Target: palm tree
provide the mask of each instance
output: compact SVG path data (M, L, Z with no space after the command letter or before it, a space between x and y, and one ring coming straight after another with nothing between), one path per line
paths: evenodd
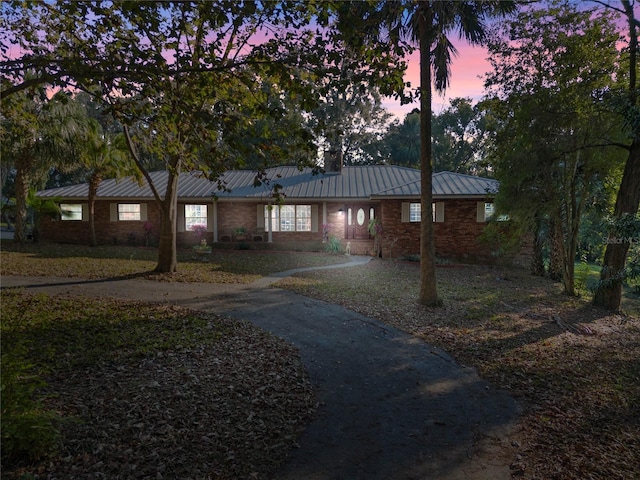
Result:
M59 198L41 198L36 195L36 190L32 188L29 190L27 197L27 204L32 211L33 215L33 227L32 234L33 242L38 243L40 236L40 227L42 219L46 217L55 218L60 214Z
M420 53L420 90L421 184L421 280L419 303L426 305L440 305L441 301L437 295L435 263L435 246L432 217L432 181L433 165L431 147L431 125L432 83L437 91L444 92L449 85L450 77L450 66L457 50L448 37L453 32L457 30L459 37L474 45L482 44L488 31L485 22L489 17L505 15L516 10L516 2L508 0L478 0L474 1L444 0L407 0L400 9L397 2L383 2L389 5L386 26L390 32L399 32L410 37L418 46Z
M3 99L3 110L1 136L2 144L2 163L6 166L15 169L15 208L16 216L14 242L23 244L27 239L27 215L28 193L31 188L38 188L44 185L50 169L56 166L63 168L76 162L72 151L77 141L77 135L82 127L82 116L67 95L61 92L48 99L44 87L34 94L26 92Z
M95 200L99 186L104 178L121 178L128 175L139 176L139 172L135 165L130 159L124 135L120 134L115 136L104 133L99 123L94 119L90 119L86 133L86 140L83 147L80 151L80 160L82 164L88 171L88 182L89 186L88 199L88 208L90 235L90 246L97 246L97 240L95 230Z

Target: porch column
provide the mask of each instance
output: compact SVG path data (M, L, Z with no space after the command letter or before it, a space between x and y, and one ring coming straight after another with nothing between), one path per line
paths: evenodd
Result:
M212 203L213 209L213 242L218 242L218 220L217 201L213 199L213 205Z
M269 204L268 207L268 213L269 211L268 220L268 238L267 242L269 243L273 243L273 238L272 234L273 228L273 217L272 213L273 205Z

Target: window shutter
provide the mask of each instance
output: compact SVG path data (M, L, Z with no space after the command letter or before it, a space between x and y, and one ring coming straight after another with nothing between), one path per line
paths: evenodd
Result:
M141 203L140 206L140 220L142 221L146 221L147 219L147 204L145 203Z
M116 203L111 203L110 206L110 221L114 222L119 220L118 219L118 204Z
M256 225L258 229L263 229L264 231L265 225L265 205L263 204L257 204L256 221L257 221Z
M186 230L186 220L185 218L186 214L185 210L186 208L186 204L179 204L177 209L177 213L176 226L177 232L185 232Z
M410 220L410 203L408 202L404 202L402 203L401 212L401 222L409 222Z
M318 226L318 206L316 203L315 205L311 205L311 231L313 232L317 232L319 231Z
M89 208L87 203L83 203L82 206L82 216L81 220L84 221L88 221L89 217Z
M476 221L479 222L485 222L485 203L483 202L477 202L477 217Z
M435 222L438 223L443 223L444 221L444 214L445 206L444 202L436 202L435 205Z

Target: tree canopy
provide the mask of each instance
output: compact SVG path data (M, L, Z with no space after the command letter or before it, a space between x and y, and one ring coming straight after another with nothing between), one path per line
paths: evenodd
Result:
M306 1L258 2L249 1L137 2L66 2L9 5L3 17L1 47L6 51L14 44L25 54L3 61L4 97L37 84L88 91L107 104L115 117L123 124L134 161L150 185L162 212L158 271L170 272L176 269L175 221L178 175L185 169L196 169L214 180L231 167L246 165L249 158L262 158L266 166L273 158L288 155L289 148L273 148L283 137L295 138L297 152L313 149L312 136L299 124L293 128L280 98L285 97L303 112L316 108L324 92L342 85L376 86L383 94L402 93L405 47L389 39L363 44L355 30L370 23L368 15L353 16L353 5ZM152 183L145 164L151 158L160 159L170 175L165 191L159 191ZM26 78L25 71L37 72L34 79ZM347 79L340 73L347 69L351 73ZM358 13L376 13L374 8L362 11Z
M494 161L497 178L502 181L497 204L530 230L548 232L551 255L550 269L552 275L563 281L566 293L574 294L574 266L581 217L587 201L594 193L594 186L615 164L616 157L606 150L604 137L617 126L602 104L601 93L610 88L617 69L619 36L612 16L606 12L584 11L567 1L546 9L524 10L512 21L505 24L501 35L495 36L489 44L490 60L494 71L487 75L487 86L503 103L493 103L498 109L491 112L500 119Z

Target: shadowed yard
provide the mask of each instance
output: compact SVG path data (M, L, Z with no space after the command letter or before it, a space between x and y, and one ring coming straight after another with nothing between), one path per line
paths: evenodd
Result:
M640 472L640 301L629 291L623 301L624 315L613 315L590 306L588 299L563 296L559 285L521 271L490 267L449 265L438 268L439 291L445 307L433 309L417 306L418 265L376 259L367 265L332 271L309 272L279 281L278 286L344 306L396 326L448 351L462 364L476 367L481 375L518 398L525 410L513 439L512 477L530 479L637 478ZM255 451L218 450L219 478L266 478L294 442L295 434L313 412L313 399L294 350L249 326L229 324L225 319L194 314L175 307L163 310L134 304L96 303L95 310L109 313L110 322L98 314L92 317L90 304L74 310L64 299L50 300L2 292L3 362L10 346L23 345L16 353L29 353L29 345L54 344L53 338L64 339L72 357L55 354L62 346L30 353L29 362L45 366L40 373L50 386L37 391L57 394L44 402L73 419L87 413L80 405L89 405L105 419L103 438L89 448L110 449L117 464L139 439L136 435L145 418L159 420L166 430L148 433L150 442L169 431L186 452L190 442L203 441L190 435L201 427L183 424L185 413L175 406L186 396L186 404L200 409L217 408L210 421L226 420L226 426L205 426L230 436L205 440L236 445L244 438L260 437ZM118 276L141 274L153 268L153 250L108 247L99 259L90 255L98 250L61 246L32 246L20 253L2 247L2 274L60 275L96 278L89 273ZM247 282L254 263L258 276L299 267L343 261L345 257L300 253L221 252L209 262L180 263L182 272L205 270L213 281ZM106 328L109 342L117 341L118 348L83 352L82 343L69 332ZM267 436L264 429L275 418L291 427L279 440ZM128 406L144 399L160 408L156 411L123 416ZM92 458L56 457L60 468L80 468ZM72 439L86 437L88 424L70 422L73 428L62 431ZM211 380L211 365L215 366L214 390L201 397L198 389ZM122 400L122 410L105 408L108 395ZM246 409L249 400L254 414L250 419L233 415ZM141 336L149 340L131 345L121 339ZM274 401L288 406L271 417ZM26 471L47 470L45 461ZM266 457L264 445L275 445ZM178 319L178 329L166 331ZM204 354L213 345L217 354ZM187 282L190 273L177 276ZM73 447L63 443L62 453ZM112 422L128 427L115 429ZM225 274L214 281L216 271ZM145 325L144 334L134 333ZM189 456L176 460L189 463ZM105 380L101 388L95 378ZM42 319L37 312L49 312Z
M419 285L418 265L378 261L334 275L328 272L308 272L280 283L299 293L341 305L396 326L448 351L462 364L476 367L481 376L514 395L524 406L524 413L512 443L516 450L512 465L513 478L540 479L637 478L640 474L640 298L629 291L624 298L625 315L611 314L591 306L588 299L562 295L560 285L517 270L475 266L443 266L438 269L438 289L444 301L444 308L425 308L416 304Z

